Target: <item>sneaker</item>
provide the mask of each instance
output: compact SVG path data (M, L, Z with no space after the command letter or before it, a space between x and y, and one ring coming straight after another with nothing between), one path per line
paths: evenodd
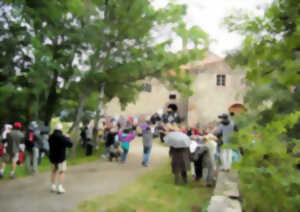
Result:
M57 188L55 184L54 183L51 187L51 192L57 192Z
M58 194L62 194L66 192L64 188L61 186L59 186L57 192Z
M4 173L0 172L0 179L2 179L4 175L2 174Z
M100 156L104 159L106 159L108 157L105 155Z
M15 179L15 175L13 174L11 174L10 177L10 179Z

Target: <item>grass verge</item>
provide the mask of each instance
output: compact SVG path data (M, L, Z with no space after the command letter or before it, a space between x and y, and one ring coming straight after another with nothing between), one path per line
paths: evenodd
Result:
M205 211L205 209L208 205L211 195L212 197L213 188L201 187L199 183L193 182L190 180L187 186L180 185L176 187L173 183L173 177L169 166L165 166L165 167L154 171L141 177L134 183L124 188L119 192L115 194L97 198L95 199L82 202L74 212L94 212L98 211L113 212L135 212L170 211L174 212L197 211Z

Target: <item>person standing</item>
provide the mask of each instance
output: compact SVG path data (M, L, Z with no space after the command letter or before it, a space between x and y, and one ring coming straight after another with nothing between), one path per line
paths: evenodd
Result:
M216 172L216 164L215 157L217 149L217 145L216 141L217 139L213 134L209 134L204 137L204 144L208 149L209 160L205 160L208 161L205 163L207 163L205 167L207 174L206 182L208 186L212 186L213 182L213 177L215 176Z
M25 141L25 147L26 153L25 151L26 163L26 170L29 174L33 174L37 173L38 166L39 150L42 146L42 141L39 134L37 130L38 128L38 126L36 122L34 120L32 123L31 121L28 131L26 132Z
M195 181L199 181L203 176L203 159L208 150L204 145L205 144L197 144L197 146L191 154L191 159L194 163L195 175Z
M222 138L222 145L224 144L228 144L231 142L232 138L233 132L238 130L233 121L230 120L227 114L222 114L222 115L218 117L219 119L220 117L221 121L215 132L215 135ZM221 168L222 171L230 171L232 162L232 149L224 147L221 146L220 150Z
M88 125L87 127L88 123L84 123L84 126L82 127L80 135L81 139L81 144L83 148L85 148L88 141L87 137Z
M21 132L22 124L18 122L15 122L13 126L13 130L7 134L7 143L6 152L3 157L2 167L0 171L0 178L2 178L5 170L6 164L8 162L11 160L12 162L12 166L10 176L11 180L15 178L15 172L17 164L17 162L19 158L19 147L21 143L24 143L24 134Z
M86 156L91 156L93 153L94 144L93 143L93 129L94 127L90 125L89 125L87 130L86 131L86 140L87 138L86 147Z
M64 135L63 136L62 129L63 128L61 124L56 124L56 128L49 138L49 142L50 152L49 156L50 158L50 162L52 163L51 182L51 190L52 192L65 193L65 189L63 188L64 174L66 170L67 166L66 161L66 148L71 148L73 145L73 143L68 136ZM58 171L58 186L56 186L56 177Z
M48 143L49 137L50 127L45 126L41 126L40 129L40 136L42 145L40 149L39 154L38 165L40 165L42 161L42 156L43 158L45 154L48 158L49 156L49 141Z
M170 147L169 154L171 158L171 162L172 172L174 175L175 177L174 182L177 186L179 184L180 174L182 176L184 184L187 184L188 180L187 177L187 173L190 169L190 151L188 147L186 148L178 148Z
M4 127L4 129L1 136L0 151L0 159L3 160L3 157L6 152L7 140L7 135L12 129L12 125L8 124L5 124Z
M142 165L146 167L148 166L150 158L151 150L152 148L153 134L151 131L150 127L147 127L145 131L143 133L143 158Z
M124 163L126 162L127 157L130 147L130 142L136 137L136 133L131 129L124 129L123 131L119 131L118 135L121 142L121 146L123 150L123 153L121 157L121 162Z

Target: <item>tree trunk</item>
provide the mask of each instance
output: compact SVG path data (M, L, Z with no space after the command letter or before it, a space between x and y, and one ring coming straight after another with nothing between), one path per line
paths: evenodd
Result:
M181 109L180 109L182 117L184 121L184 124L188 127L189 122L188 121L189 116L188 118L189 102L189 98L183 97L180 98L180 103Z
M39 94L36 94L35 97L36 99L34 111L34 119L35 121L39 121Z
M98 122L99 124L101 110L103 109L103 105L102 102L103 104L104 92L104 83L101 88L99 96L98 107L96 113L96 115L94 121L93 138L93 140L94 146L98 146L99 139L98 138Z
M54 72L54 77L51 86L49 90L49 94L47 100L45 109L44 122L46 126L50 126L50 123L53 115L55 111L55 109L58 104L58 102L57 102L59 98L56 88L57 88L57 83L58 83L57 79L58 77L58 73L56 69Z
M74 143L72 149L71 158L75 158L76 156L76 149L79 143L80 139L79 126L82 116L85 103L87 99L87 94L84 92L83 92L80 99L79 105L76 116L75 122L73 123L74 127L74 133L72 135L72 139Z
M76 117L68 131L68 134L72 133L72 132L75 127ZM77 109L76 113L77 115L77 111L78 111Z

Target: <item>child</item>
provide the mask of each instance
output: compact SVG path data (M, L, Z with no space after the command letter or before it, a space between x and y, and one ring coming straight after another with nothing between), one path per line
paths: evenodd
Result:
M113 144L111 148L110 146L109 153L109 161L112 161L115 157L116 161L119 161L121 156L120 145L119 139L117 133L114 138L114 144Z
M113 161L113 160L115 157L116 161L119 161L121 156L121 152L119 147L120 145L119 143L115 143L113 146L113 147L110 148L109 155L109 161Z

